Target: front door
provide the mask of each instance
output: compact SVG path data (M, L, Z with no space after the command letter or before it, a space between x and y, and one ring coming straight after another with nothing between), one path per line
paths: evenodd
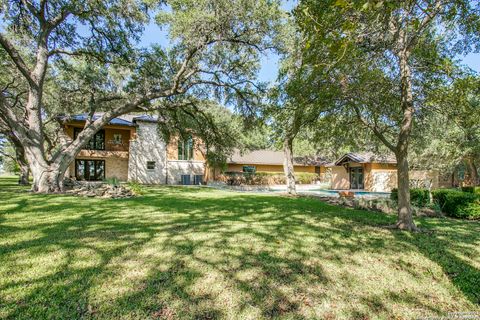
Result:
M363 168L361 167L351 167L350 170L350 188L353 189L364 189L364 179Z

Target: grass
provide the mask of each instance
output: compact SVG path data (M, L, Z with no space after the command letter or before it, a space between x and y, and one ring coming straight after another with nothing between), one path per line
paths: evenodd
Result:
M385 229L380 226L394 223L395 217L371 212L335 207L313 199L237 193L201 188L164 187L148 188L143 196L134 199L108 200L57 195L34 195L15 185L16 179L0 178L0 318L23 319L250 319L282 318L289 319L408 319L459 312L480 312L480 223L448 219L417 219L417 225L435 232L415 234Z

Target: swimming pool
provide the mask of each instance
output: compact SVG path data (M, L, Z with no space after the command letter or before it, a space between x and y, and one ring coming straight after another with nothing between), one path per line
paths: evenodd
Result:
M358 190L333 190L317 188L304 188L300 187L296 189L299 194L312 195L323 197L339 197L339 191L349 191L354 193L356 198L368 198L372 199L377 198L390 198L390 192L373 192ZM273 188L269 191L274 192L285 192L287 188Z

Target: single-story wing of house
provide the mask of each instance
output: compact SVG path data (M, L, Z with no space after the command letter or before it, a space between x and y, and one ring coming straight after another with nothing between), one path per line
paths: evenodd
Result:
M284 155L283 151L265 150L257 150L242 153L241 151L237 150L228 158L226 172L260 172L283 173ZM305 172L321 174L325 173L325 166L328 162L323 158L315 156L307 156L303 157L294 157L294 172Z
M397 187L397 163L394 155L389 154L385 155L380 155L370 152L362 152L358 153L346 153L333 163L327 165L331 174L331 189L340 190L352 189L357 190L363 190L373 192L388 192ZM410 179L411 183L424 187L425 183L430 183L432 188L451 187L451 180L449 175L444 176L439 174L438 170L410 170Z

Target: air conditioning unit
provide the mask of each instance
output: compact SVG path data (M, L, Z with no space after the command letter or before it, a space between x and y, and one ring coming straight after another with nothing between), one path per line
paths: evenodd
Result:
M194 175L194 185L202 185L203 183L203 175Z
M190 185L191 183L191 179L190 175L181 175L181 184L184 185Z

